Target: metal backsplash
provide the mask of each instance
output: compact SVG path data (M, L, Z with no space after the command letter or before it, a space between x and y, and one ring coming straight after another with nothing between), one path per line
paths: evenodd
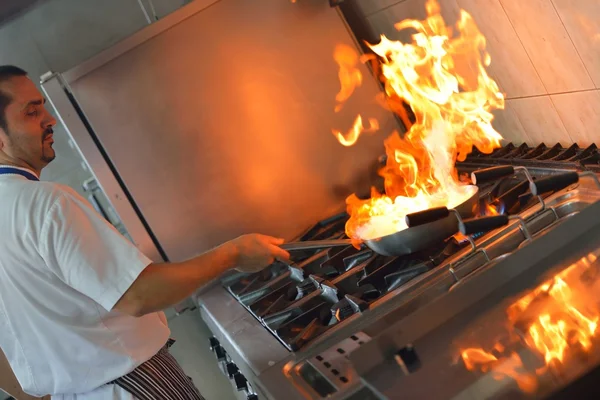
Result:
M245 232L260 232L291 239L313 223L343 209L346 195L368 189L377 158L383 151L382 139L394 129L401 129L392 115L374 102L380 87L363 66L364 82L340 113L334 113L335 95L339 90L338 67L333 58L334 47L340 43L358 47L340 12L325 1L237 0L197 0L80 66L44 83L43 87L100 184L106 190L135 243L147 242L149 236L163 257L175 261L185 259ZM375 134L365 134L353 148L340 145L330 129L349 130L357 113L380 120L381 130ZM71 125L73 110L60 110L66 94L57 92L57 79L84 120ZM148 237L139 239L144 225Z

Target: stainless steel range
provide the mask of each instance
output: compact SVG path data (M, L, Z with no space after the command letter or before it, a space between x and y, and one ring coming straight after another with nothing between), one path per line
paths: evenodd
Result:
M277 263L258 273L249 275L233 274L222 279L221 284L198 298L202 314L215 334L211 344L226 373L237 380L239 390L265 398L394 398L389 392L369 383L366 377L378 376L377 363L385 363L387 355L375 349L385 349L385 339L379 334L433 303L442 303L450 293L462 292L471 279L519 258L519 265L526 271L529 262L518 257L522 249L535 245L543 248L548 232L571 231L587 213L599 213L597 203L585 213L580 213L600 199L600 189L596 176L598 152L595 146L587 149L538 146L534 148L509 144L489 155L475 153L457 167L464 181L475 171L480 192L478 217L462 223L460 234L458 221L455 235L426 250L405 256L389 257L378 255L368 248L348 247L296 252L290 264ZM347 214L339 214L318 223L297 240L325 240L343 237ZM579 177L575 170L588 171ZM433 321L444 317L429 315Z

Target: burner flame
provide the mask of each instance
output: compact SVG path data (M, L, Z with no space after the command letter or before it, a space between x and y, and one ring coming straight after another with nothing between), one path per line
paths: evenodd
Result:
M379 173L385 180L385 194L373 189L370 200L361 200L355 194L347 198L347 208L351 217L346 226L346 234L356 241L374 239L406 229L404 218L406 214L438 206L456 207L473 194L458 179L454 166L456 160L464 160L475 145L483 153L489 153L500 146L501 136L491 125L493 117L491 110L504 108L504 99L495 81L488 76L485 68L490 65L490 58L485 50L486 40L469 14L463 10L457 25L458 36L454 37L441 16L437 0L427 0L426 7L428 16L424 21L405 20L395 25L398 30L411 29L416 31L410 44L391 40L382 35L380 43L369 46L381 62L381 80L385 85L386 105L406 122L406 111L401 100L408 102L417 119L403 137L395 131L384 141L388 163ZM336 112L363 81L357 67L360 57L350 47L337 47L333 55L339 66L341 89L337 96ZM378 130L378 125L371 121L368 128L363 128L360 115L349 135L333 132L344 146L355 144L362 132Z
M503 213L503 207L499 207L493 204L486 203L484 206L483 215L488 216L494 216L499 215Z
M341 310L338 308L335 313L335 317L338 322L342 320L340 316Z
M470 371L492 372L497 379L514 378L521 390L527 393L534 393L538 386L538 377L544 375L550 368L559 368L567 363L571 354L578 352L588 352L592 347L598 332L599 311L595 309L597 302L589 299L588 292L596 291L579 284L590 274L590 265L598 259L594 254L590 253L530 292L508 307L506 311L509 324L508 329L513 343L524 345L526 350L540 356L541 365L533 371L527 370L521 356L514 351L508 354L503 345L497 342L495 350L487 351L480 347L472 347L461 351L461 357L466 369Z

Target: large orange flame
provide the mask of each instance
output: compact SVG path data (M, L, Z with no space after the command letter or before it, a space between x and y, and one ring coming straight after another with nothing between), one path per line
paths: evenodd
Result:
M379 128L379 124L377 120L373 118L369 118L369 127L365 128L363 125L362 116L358 115L355 120L353 126L349 132L345 135L338 131L332 130L333 133L337 138L340 143L345 146L352 146L358 139L361 133L366 132L376 132Z
M358 54L351 47L344 45L338 45L334 52L334 58L339 66L339 71L338 75L341 83L341 90L336 96L336 100L338 104L335 109L336 112L340 111L344 102L350 98L356 88L362 84L362 74L358 68L359 58Z
M416 121L402 138L396 131L385 140L387 164L379 173L385 178L385 195L373 190L370 200L361 200L354 194L347 199L348 211L351 217L346 227L347 235L356 240L374 239L405 229L404 216L409 213L443 205L451 208L457 206L473 194L473 190L458 181L454 166L457 159L462 160L472 151L473 145L486 154L500 146L501 136L492 126L492 109L504 108L504 98L495 82L487 74L485 67L489 65L491 59L485 50L486 41L469 14L463 10L457 25L458 36L454 37L441 16L438 3L434 0L428 0L426 5L428 16L424 21L406 20L396 24L397 30L412 29L416 31L410 44L393 41L382 35L379 44L369 45L381 62L381 79L385 86L386 104L406 122L406 113L401 100L405 100L413 110ZM356 64L358 56L349 56L350 48L337 48L335 58L340 66L340 81L342 88L336 100L344 102L361 82ZM354 129L352 143L357 140L362 129ZM350 142L343 135L336 135L345 146Z
M600 314L597 308L597 287L588 287L581 283L586 281L585 276L589 274L589 266L598 259L595 254L590 253L510 305L507 309L508 330L513 341L521 344L541 357L541 366L532 370L528 370L518 354L514 352L506 354L498 342L493 350L487 351L480 347L472 347L461 351L461 357L466 368L471 371L492 372L497 379L512 378L524 392L530 393L535 392L538 386L538 377L546 373L548 369L561 366L568 362L569 354L575 351L589 351L592 346L592 340L597 337Z

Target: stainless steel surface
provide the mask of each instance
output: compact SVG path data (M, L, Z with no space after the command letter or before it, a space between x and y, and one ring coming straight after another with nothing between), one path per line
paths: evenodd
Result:
M357 349L371 340L371 337L363 332L357 332L352 337L341 340L336 346L330 348L316 356L309 359L303 367L311 367L320 372L322 376L326 378L328 382L339 391L344 391L352 386L357 384L360 379L347 356Z
M431 303L383 331L379 337L361 348L350 356L355 367L370 387L377 391L380 399L392 399L399 390L404 390L409 398L415 398L415 392L406 388L417 389L422 383L423 374L414 374L397 379L398 369L390 355L407 344L412 342L417 349L422 348L424 358L428 358L428 353L432 348L421 340L427 338L429 334L445 333L436 329L444 324L459 324L464 327L465 320L480 315L491 306L510 298L540 284L549 277L563 269L582 255L597 249L600 242L600 202L596 202L564 222L519 251L499 262L495 268L486 270L475 278L464 283L463 287L438 300ZM434 380L430 373L424 374ZM444 387L442 382L440 389Z
M386 134L399 127L394 118L373 100L380 89L374 79L367 79L340 113L334 113L335 95L339 91L338 68L333 59L333 49L340 43L355 45L337 11L322 1L301 2L222 0L201 10L185 7L174 14L187 12L185 19L179 16L159 21L138 34L140 42L127 49L117 46L117 57L109 60L106 53L66 74L70 88L153 233L169 258L175 261L194 256L240 234L255 231L291 239L307 226L338 211L346 195L368 189L381 147L382 134L363 136L358 145L348 148L341 146L331 132L332 128L349 129L358 112L377 118ZM157 33L152 28L168 20L177 22Z
M174 26L184 21L188 18L220 1L221 0L193 0L193 1L162 19L139 31L77 66L63 73L64 78L68 82L72 82L88 74L114 59L119 57L134 48L141 45L164 32Z
M337 240L319 240L313 241L295 242L291 242L285 243L280 246L282 249L290 251L295 250L321 249L336 247L342 247L347 246L352 244L352 241L349 239L339 239Z
M365 244L374 251L379 254L387 256L396 256L414 253L429 247L455 234L458 230L458 224L456 215L451 214L446 217L436 221L413 227L376 239L365 241ZM467 186L465 190L469 191L470 195L464 202L454 208L464 218L473 216L478 206L478 188L475 186Z
M252 316L236 301L219 287L216 287L204 294L200 306L203 317L221 343L226 343L231 353L239 355L240 359L235 360L247 365L252 373L258 376L267 369L289 356L289 352L261 325L256 323L256 319Z
M150 24L152 23L152 19L151 19L149 14L147 10L146 11L146 7L144 4L143 0L138 0L138 3L143 14L147 21L149 25Z
M123 188L120 184L103 157L101 152L94 142L65 91L60 75L54 74L46 74L42 83L42 89L49 102L56 111L57 116L100 187L101 187L112 207L118 214L129 236L135 245L148 257L155 262L165 261L161 255L151 237L141 221L134 208L127 198Z
M380 338L382 332L423 308L437 301L443 303L451 288L453 293L461 290L485 274L491 264L497 264L493 269L503 269L510 264L512 272L526 271L530 264L518 247L527 241L520 221L511 219L507 226L497 229L475 240L477 248L484 248L492 260L490 265L484 255L468 248L456 254L431 271L421 275L375 301L368 309L345 320L314 340L308 346L286 356L278 352L280 360L269 368L260 371L255 379L260 382L269 398L308 399L322 398L311 385L303 369L306 364L317 363L316 356L330 355L352 335L361 332L371 337ZM566 225L579 213L600 200L600 192L592 180L582 179L579 183L545 199L546 210L538 204L520 214L533 238L532 244L539 243L540 239L553 232L556 237L574 235L584 237L590 226L600 225L599 220L588 222L587 226ZM334 361L345 368L345 373L353 377L352 369L360 365L359 371L363 372L372 369L378 359L381 363L383 359L374 349L372 344L367 343L369 350L359 349L353 357L354 365L349 365L339 358ZM328 399L371 399L375 395L357 379L350 379L348 383L340 382ZM218 305L232 298L224 289L214 288L214 295L220 299L207 305L213 310L211 316L216 320L234 320L242 316L229 314L229 309ZM267 352L265 348L250 347L246 344L237 344L231 348L239 358L248 358L249 351L255 354ZM321 377L331 381L331 367L327 373L320 370L327 367L323 365L315 369ZM553 246L557 250L568 252L568 243ZM279 344L275 337L270 337L269 345ZM253 325L264 328L258 320L254 319ZM206 304L202 295L198 300L202 304ZM241 305L237 311L244 316ZM386 342L377 340L381 346ZM454 275L449 272L452 267Z

